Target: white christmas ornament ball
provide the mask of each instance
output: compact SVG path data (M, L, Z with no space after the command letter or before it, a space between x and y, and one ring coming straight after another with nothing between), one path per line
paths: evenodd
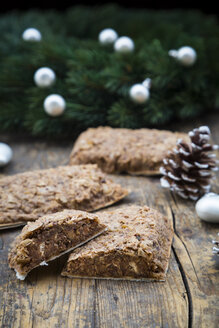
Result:
M185 47L181 47L178 51L177 59L184 65L186 66L190 66L194 64L196 60L197 56L196 52L192 47L186 46Z
M194 64L197 58L197 54L195 50L191 47L187 46L184 46L177 50L171 50L168 52L170 56L174 58L179 61L182 65L186 66L190 66Z
M136 84L131 87L129 92L131 99L135 102L139 104L143 104L144 103L148 100L150 96L150 92L149 92L148 88L147 88L141 84Z
M51 116L60 116L64 112L66 105L66 103L63 97L57 94L52 94L48 96L47 96L44 101L44 108L46 113Z
M116 42L114 44L114 50L117 52L121 53L125 53L132 52L134 50L135 46L133 40L131 38L124 36L119 38L118 38Z
M10 148L7 144L3 143L0 143L0 167L2 167L6 165L11 161L13 154L11 147Z
M103 30L99 33L99 41L100 43L105 45L107 44L111 44L115 42L117 40L118 36L117 32L113 29L109 28L107 28Z
M37 86L40 87L44 88L49 87L55 82L56 77L55 72L51 69L47 67L42 67L35 72L34 76L34 80Z
M42 36L41 35L40 31L34 28L29 28L25 30L22 35L23 40L28 41L34 41L36 42L41 41Z
M196 212L200 219L204 220L205 221L215 223L219 223L219 195L214 193L209 193L205 195L202 198L197 201L195 208L196 208Z

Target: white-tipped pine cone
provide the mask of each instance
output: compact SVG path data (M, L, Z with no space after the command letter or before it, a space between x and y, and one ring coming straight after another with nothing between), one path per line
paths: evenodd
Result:
M215 245L214 246L212 250L213 254L219 255L219 241L217 240L218 241L214 240L211 242ZM219 237L219 232L218 235Z
M182 197L186 199L197 200L201 195L210 191L211 186L210 182L212 177L212 172L218 170L216 156L212 151L217 150L219 146L210 144L209 141L211 134L210 129L206 126L202 126L189 132L189 136L192 142L188 143L180 139L178 140L176 148L169 152L167 157L163 159L163 166L159 169L162 175L161 182L162 187L168 188Z

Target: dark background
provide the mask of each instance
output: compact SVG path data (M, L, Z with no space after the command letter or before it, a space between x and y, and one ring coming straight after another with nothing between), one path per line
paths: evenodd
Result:
M54 1L51 3L45 0L33 1L19 1L19 0L15 3L7 0L1 3L0 9L1 13L17 9L22 11L35 8L42 9L50 9L52 8L60 10L64 10L71 6L78 5L93 5L91 6L100 5L106 3L116 3L124 7L131 8L145 8L159 10L161 9L168 10L179 8L186 9L198 9L207 14L219 14L219 6L216 5L217 1L204 1L197 4L197 1L162 1L143 0L139 1L133 0L128 3L128 0L126 2L122 1L69 1Z

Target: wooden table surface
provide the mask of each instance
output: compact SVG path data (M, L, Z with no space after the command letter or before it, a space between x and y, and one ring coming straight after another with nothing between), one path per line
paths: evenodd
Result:
M218 237L219 225L201 222L195 213L194 203L177 198L161 188L158 177L135 177L120 175L112 178L132 190L129 196L116 206L122 206L133 203L148 205L159 210L172 218L175 232L170 261L166 282L138 282L64 278L59 275L67 256L50 263L48 267L36 268L30 273L25 281L18 281L13 271L8 268L7 259L10 244L19 233L20 228L0 231L0 327L38 327L45 328L74 327L88 328L107 327L114 328L131 327L138 328L147 327L151 328L160 327L192 327L196 328L207 327L218 327L218 290L219 257L212 255L212 240ZM0 171L0 175L6 175L33 169L54 167L60 164L67 164L73 141L54 142L30 140L3 136L1 140L9 143L14 151L14 158L12 163ZM214 116L203 122L192 122L177 129L187 131L202 124L208 124L212 131L214 142L219 143L219 116ZM213 184L213 191L219 192L218 175Z

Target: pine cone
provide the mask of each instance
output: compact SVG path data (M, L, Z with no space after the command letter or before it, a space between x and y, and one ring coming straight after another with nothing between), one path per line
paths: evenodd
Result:
M161 178L161 184L163 188L168 188L182 197L186 199L196 200L203 194L209 192L211 187L210 182L212 175L212 171L218 171L216 156L214 153L208 153L218 149L218 145L212 145L208 143L211 134L210 129L206 126L202 126L189 132L189 136L192 142L188 143L180 139L177 141L177 147L171 152L169 152L167 158L163 159L164 164L160 169L161 174L165 176Z
M211 242L215 245L212 250L213 254L219 255L219 241L214 240ZM219 233L218 234L219 236Z

